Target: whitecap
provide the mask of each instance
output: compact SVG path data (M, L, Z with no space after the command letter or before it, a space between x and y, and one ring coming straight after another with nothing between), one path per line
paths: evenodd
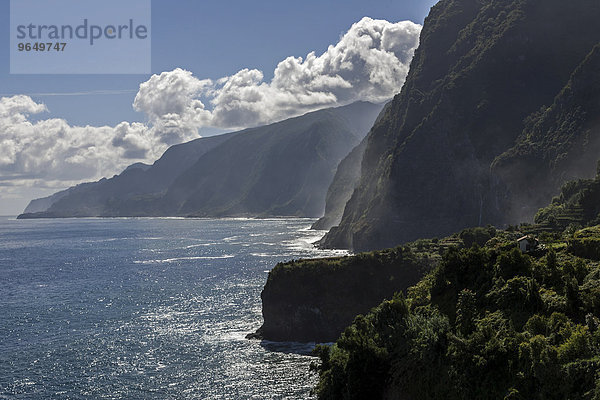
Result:
M137 260L133 263L140 264L145 264L166 263L170 263L179 261L200 260L207 260L226 259L236 257L233 255L225 255L221 256L201 256L183 257L171 258L167 259L145 260Z
M275 254L259 253L251 253L250 255L257 257L273 257L278 256Z

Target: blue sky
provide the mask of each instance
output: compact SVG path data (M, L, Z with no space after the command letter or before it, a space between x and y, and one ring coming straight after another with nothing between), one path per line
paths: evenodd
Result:
M232 0L152 0L152 74L128 75L21 75L9 73L10 27L10 0L0 0L0 127L10 125L10 133L0 132L0 215L13 215L21 212L32 198L46 196L79 182L94 180L117 173L126 166L137 161L152 162L170 145L202 135L267 123L315 109L359 100L384 101L400 90L418 40L419 26L399 23L406 20L421 24L435 0L308 0L300 2L265 0L248 1ZM309 93L305 102L289 103L289 99L302 98L307 77L314 80L309 84L327 83ZM388 40L365 46L360 40L363 33L370 39L387 30ZM333 64L341 54L354 66L348 71ZM283 97L280 111L266 100ZM256 103L248 102L257 92L265 101ZM228 105L238 102L247 108L232 110ZM312 52L317 68L308 62L307 55ZM55 143L54 132L60 132L62 143ZM7 113L16 112L19 118L13 120ZM175 82L172 88L163 86L165 82ZM276 68L283 75L274 80ZM137 110L132 106L138 92ZM27 99L12 97L20 94L28 95ZM291 86L285 89L281 84L289 81Z

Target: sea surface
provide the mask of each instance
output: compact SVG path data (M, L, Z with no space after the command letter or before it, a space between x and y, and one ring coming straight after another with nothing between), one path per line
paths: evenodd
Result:
M293 259L336 255L341 253L315 249L311 244L325 233L307 229L314 220L304 219L251 220L247 219L105 219L17 220L0 216L0 399L308 399L317 377L308 370L313 358L306 355L312 345L293 343L271 343L244 339L262 323L260 294L270 269L278 262Z

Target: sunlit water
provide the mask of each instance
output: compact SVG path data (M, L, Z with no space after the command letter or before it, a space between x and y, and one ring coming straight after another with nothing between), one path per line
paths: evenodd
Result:
M279 261L336 254L315 249L311 244L324 233L307 230L312 221L305 219L248 220L118 219L40 220L22 221L0 217L0 399L82 399L87 398L127 399L307 399L316 377L308 371L312 358L298 353L306 352L310 346L295 344L272 344L246 340L244 336L262 324L260 294L270 269Z

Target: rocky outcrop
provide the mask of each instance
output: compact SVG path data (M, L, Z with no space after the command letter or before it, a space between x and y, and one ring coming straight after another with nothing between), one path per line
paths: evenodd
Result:
M331 259L299 260L277 265L270 273L264 289L261 295L264 323L258 331L247 337L278 341L319 342L330 342L336 340L344 329L350 324L358 314L364 314L384 300L416 283L433 265L432 261L418 256L407 247Z

